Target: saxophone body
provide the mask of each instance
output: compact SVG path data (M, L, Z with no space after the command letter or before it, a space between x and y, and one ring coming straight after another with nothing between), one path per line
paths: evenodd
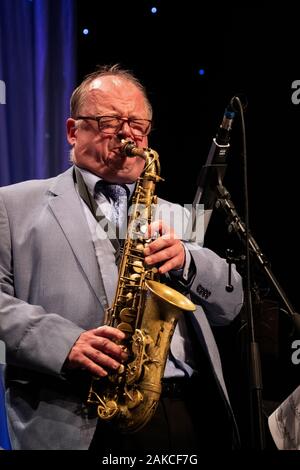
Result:
M118 283L113 305L107 310L105 324L119 329L127 335L121 343L128 355L126 362L122 364L117 372L110 372L107 377L101 378L92 377L87 403L97 408L98 417L103 420L112 420L122 433L130 433L138 431L150 420L156 409L161 393L161 382L171 341L179 315L186 311L195 311L195 306L188 298L166 285L160 283L158 279L157 268L147 266L144 261L144 249L151 240L146 238L148 227L153 218L153 214L157 201L155 194L156 183L160 180L160 167L158 153L150 149L139 149L124 140L123 147L128 156L138 156L145 159L145 168L137 183L129 216L128 229L120 265Z

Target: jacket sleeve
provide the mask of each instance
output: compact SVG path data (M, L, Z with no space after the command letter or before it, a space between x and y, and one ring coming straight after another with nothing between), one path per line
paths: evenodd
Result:
M161 200L161 205L160 214L166 214L170 226L174 226L174 231L184 244L186 250L190 255L183 270L177 274L173 272L170 273L171 280L175 282L174 288L179 287L185 294L189 294L193 302L203 308L209 322L213 326L221 326L230 323L240 311L243 304L243 295L242 280L234 265L231 266L231 282L234 288L232 292L227 292L225 288L228 282L228 265L226 261L211 250L202 246L204 238L204 224L200 221L197 234L197 243L190 241L192 237L191 228L191 217L190 206L184 207ZM188 274L184 276L184 272L188 269Z
M232 321L239 313L243 304L243 295L242 280L240 275L236 270L234 265L232 265L231 281L233 288L233 292L227 292L225 288L228 282L228 265L226 261L208 248L204 248L192 243L185 243L190 252L195 269L195 273L189 287L191 298L194 302L202 306L211 325L216 326L226 325Z

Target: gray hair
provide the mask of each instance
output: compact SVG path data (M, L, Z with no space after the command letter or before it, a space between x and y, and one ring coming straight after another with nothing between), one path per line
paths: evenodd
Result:
M126 80L134 84L142 93L144 97L147 108L149 112L150 118L152 117L152 107L147 95L145 88L139 80L135 76L131 71L122 68L118 63L114 65L108 65L98 66L97 70L87 75L81 83L73 92L70 101L70 114L73 119L76 119L82 105L86 97L89 85L96 79L103 76L116 76L121 77Z

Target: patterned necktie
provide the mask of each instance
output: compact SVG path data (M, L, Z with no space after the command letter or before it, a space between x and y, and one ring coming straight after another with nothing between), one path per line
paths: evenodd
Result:
M127 203L128 189L125 185L115 184L109 183L103 180L101 180L96 183L95 188L95 196L101 193L105 196L109 203L109 213L105 213L106 216L118 231L120 235L124 238L124 230L126 233L127 213Z

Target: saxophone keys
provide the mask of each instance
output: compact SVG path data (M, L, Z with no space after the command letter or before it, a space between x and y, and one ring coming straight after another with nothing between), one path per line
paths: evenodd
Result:
M143 217L140 218L135 220L131 226L131 230L134 234L136 238L141 238L143 241L148 230L148 220Z
M132 389L134 390L127 391L127 398L126 402L128 409L132 409L138 406L143 400L143 394L137 389Z
M141 277L140 274L136 273L135 273L131 275L130 274L129 280L130 278L129 284L131 285L135 285L139 282Z
M115 400L109 400L104 405L99 405L97 409L98 415L101 419L108 420L110 420L113 416L117 415L116 414L119 410L119 408Z
M117 325L117 329L118 329L126 334L130 334L133 333L133 327L128 323L122 322Z
M137 273L139 273L143 272L144 268L143 263L141 260L135 260L133 263L133 270Z
M128 292L126 295L126 304L130 304L129 305L132 303L133 299L133 294L132 292Z
M123 374L125 370L125 366L122 364L121 364L118 369L117 372L117 373L121 375Z
M137 243L137 245L135 247L136 250L142 252L144 251L144 247L143 243Z
M136 317L136 313L134 309L128 308L126 308L126 307L122 309L120 313L120 318L122 322L128 323L132 323L135 319Z
M148 225L146 224L142 224L140 227L140 232L144 234L147 233L148 229Z

